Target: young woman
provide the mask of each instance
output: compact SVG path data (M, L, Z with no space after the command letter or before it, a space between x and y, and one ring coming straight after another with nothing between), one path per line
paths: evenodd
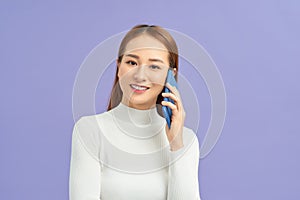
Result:
M69 190L70 200L119 200L123 199L134 200L200 200L198 179L199 145L197 137L192 130L184 126L185 114L179 91L169 84L165 84L168 70L171 69L176 80L178 72L178 51L176 43L172 37L166 30L159 26L137 25L128 32L123 39L120 46L117 59L116 75L107 112L95 115L81 117L74 126L72 138L72 150L70 167ZM171 127L169 128L162 114L162 106L167 106L172 110ZM173 99L174 103L163 101L164 96ZM163 93L164 86L170 89L171 93Z

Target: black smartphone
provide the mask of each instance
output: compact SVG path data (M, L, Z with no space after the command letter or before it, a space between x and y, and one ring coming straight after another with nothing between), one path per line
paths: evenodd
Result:
M169 128L170 128L171 124L172 114L172 110L167 106L162 106L162 110L167 123ZM175 86L178 90L178 86L177 83L173 74L173 70L170 68L168 71L167 77L166 79L166 83L168 83L173 86ZM166 97L162 100L174 103L174 101L170 98ZM165 86L163 90L164 93L170 93L171 91Z

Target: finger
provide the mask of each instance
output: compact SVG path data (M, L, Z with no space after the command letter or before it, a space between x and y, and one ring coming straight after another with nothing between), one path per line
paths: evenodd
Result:
M173 102L177 102L180 100L178 98L175 94L171 93L162 93L162 96L165 97L171 98L171 99L175 101Z
M179 98L180 98L180 96L179 92L176 87L171 85L171 84L167 82L166 85L167 88Z
M164 101L162 101L161 104L165 106L168 106L172 111L172 113L176 114L174 113L178 112L177 106L174 104L170 102Z
M178 108L179 111L183 110L183 107L181 99L179 92L176 87L171 85L168 83L166 83L166 85L170 90L177 98L177 102Z

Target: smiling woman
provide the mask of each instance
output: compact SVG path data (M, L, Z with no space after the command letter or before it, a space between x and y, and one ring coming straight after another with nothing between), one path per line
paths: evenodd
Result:
M127 45L125 50L125 54L121 60L117 60L118 66L118 74L119 82L121 89L123 93L121 102L133 108L144 110L149 109L156 105L157 96L160 94L163 88L169 66L168 55L168 50L157 40L151 36L145 35L141 35L131 40Z
M132 28L126 35L122 41L118 53L115 79L107 112L90 116L85 116L79 119L74 126L72 141L72 153L70 167L70 200L95 200L134 199L153 200L157 199L164 200L196 200L200 199L198 179L199 145L197 137L192 130L184 126L185 114L179 91L165 82L168 70L172 70L176 80L178 71L178 52L176 43L169 33L159 26L139 25ZM162 105L167 106L173 111L170 129L167 125L161 110ZM163 101L163 97L171 98L174 103ZM169 89L171 93L163 93L164 86Z

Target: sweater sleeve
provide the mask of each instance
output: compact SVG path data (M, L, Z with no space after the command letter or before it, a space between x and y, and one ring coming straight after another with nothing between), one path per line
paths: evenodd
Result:
M184 134L184 147L178 150L174 151L169 150L170 159L168 186L168 195L167 200L187 200L185 199L194 200L200 200L199 186L198 179L199 152L199 143L197 137L191 129L185 128L186 134Z
M101 186L101 166L99 161L97 160L95 155L93 155L92 151L87 148L85 142L80 135L83 134L89 134L90 128L88 128L88 124L85 120L81 118L74 126L72 136L72 142L69 181L69 200L100 200Z

